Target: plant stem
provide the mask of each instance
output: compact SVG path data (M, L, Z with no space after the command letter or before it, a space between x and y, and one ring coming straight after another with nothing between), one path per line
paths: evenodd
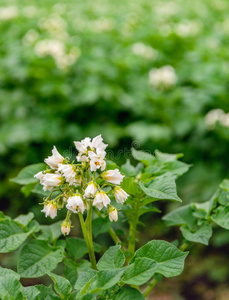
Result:
M137 225L139 217L138 215L139 205L140 200L138 197L136 200L135 210L135 214L133 218L134 219L131 219L129 223L130 225L130 237L128 247L128 251L131 255L128 260L130 260L133 255L134 255L135 251L136 237L137 229Z
M158 281L156 279L152 279L148 285L148 286L144 292L143 290L143 293L144 297L148 296L152 289L154 288Z
M92 211L91 206L89 209L87 218L85 223L84 221L82 213L79 212L79 217L81 225L84 238L88 249L89 255L90 260L92 269L98 270L97 269L96 264L96 260L93 245L92 236L91 223L91 219Z
M122 242L119 238L111 226L108 231L111 237L116 244L122 244Z
M185 251L186 249L190 244L188 242L184 242L180 247L181 252L182 251Z

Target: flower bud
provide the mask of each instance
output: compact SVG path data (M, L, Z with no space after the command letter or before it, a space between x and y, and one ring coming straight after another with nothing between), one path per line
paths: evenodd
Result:
M116 208L112 206L111 207L110 206L108 210L109 214L109 218L112 223L114 221L115 223L118 219L118 213Z
M61 231L63 235L69 235L71 228L71 222L70 220L66 220L64 221L63 222L61 227Z

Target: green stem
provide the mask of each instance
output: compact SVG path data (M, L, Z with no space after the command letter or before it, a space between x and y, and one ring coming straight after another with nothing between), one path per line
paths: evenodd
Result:
M92 236L91 223L91 219L92 211L91 206L88 211L88 215L85 223L83 217L82 213L79 212L79 217L81 225L84 238L88 249L89 255L90 260L92 269L93 269L97 270L96 261L93 245Z
M148 285L148 286L145 291L143 291L144 298L145 297L147 297L153 288L154 288L158 281L156 279L152 279Z
M185 249L190 245L187 241L185 242L180 246L180 250L183 251L187 250Z
M116 244L122 244L122 242L119 238L111 226L108 231L108 232L113 240Z
M133 218L134 219L131 219L129 223L130 225L130 237L128 247L128 251L131 255L128 260L130 260L134 254L135 252L136 237L137 229L138 219L139 219L138 215L139 205L140 199L136 199L135 214Z

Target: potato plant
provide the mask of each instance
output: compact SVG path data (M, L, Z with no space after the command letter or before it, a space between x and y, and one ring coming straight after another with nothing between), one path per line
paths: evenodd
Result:
M182 202L177 193L175 180L189 170L190 166L179 160L182 154L167 154L156 150L154 155L132 148L132 157L139 162L133 166L129 160L119 168L115 162L106 160L106 147L100 135L92 139L86 138L80 142L74 142L77 152L75 160L62 156L54 145L52 155L45 159L45 164L41 163L25 167L12 181L22 185L26 194L34 192L43 195L42 210L47 217L55 218L60 210L64 210L65 218L62 222L55 222L50 225L42 225L37 222L33 213L19 216L13 219L1 212L0 217L0 253L12 252L19 248L17 271L0 266L0 296L2 300L15 299L80 299L84 300L99 299L121 300L126 299L145 299L157 283L165 277L170 278L182 273L188 252L184 251L194 243L208 244L212 234L212 228L214 224L229 230L229 208L228 204L229 188L229 180L224 180L210 200L203 203L194 203L179 207L163 217L166 226L180 226L181 236L179 241L151 240L136 250L136 240L142 238L138 231L143 224L141 216L149 212L155 218L160 211L157 206L158 201L169 201ZM30 278L38 278L48 274L54 285L38 285L24 286L19 279ZM94 242L94 238L102 233L108 233L114 241L104 253L100 244ZM74 218L78 218L83 236L70 235ZM114 222L122 222L122 230L115 230ZM56 272L59 264L64 265L64 273Z

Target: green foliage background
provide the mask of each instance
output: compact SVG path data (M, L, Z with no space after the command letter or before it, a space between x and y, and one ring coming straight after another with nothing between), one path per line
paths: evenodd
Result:
M229 130L228 125L222 122L216 122L215 126L209 127L206 122L206 114L213 109L221 108L225 113L229 112L228 90L229 86L228 50L229 22L228 14L229 4L228 0L158 1L143 0L109 1L102 0L66 1L2 0L0 6L0 166L1 183L0 192L2 209L15 216L21 212L28 212L31 206L37 206L37 199L24 197L14 183L10 183L9 179L16 176L19 170L28 164L40 162L51 153L51 147L55 144L60 152L74 156L73 140L79 140L87 136L103 135L105 141L114 152L109 155L118 162L123 162L132 143L139 148L153 151L157 148L164 152L184 153L184 161L195 166L178 183L178 193L185 203L206 201L221 181L228 173ZM171 89L154 89L149 83L149 71L154 68L159 68L169 64L174 68L178 81ZM137 43L141 43L152 48L151 55L133 53ZM52 55L47 55L47 44L50 50Z

